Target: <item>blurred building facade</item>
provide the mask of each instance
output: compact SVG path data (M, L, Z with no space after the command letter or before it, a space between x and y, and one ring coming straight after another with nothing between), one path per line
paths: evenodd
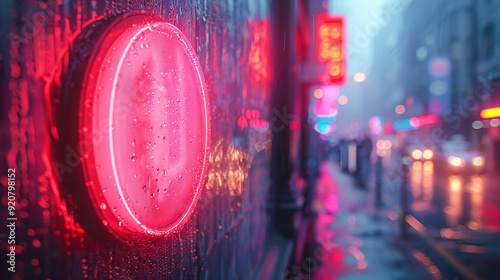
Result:
M481 0L476 2L476 13L477 23L475 31L478 35L477 45L478 49L477 64L475 69L478 77L477 86L477 93L481 98L480 109L496 107L500 107L500 1L490 0ZM497 170L500 166L500 129L496 124L498 120L483 121L474 127L479 138L484 146L486 146L493 156L494 163Z
M500 77L500 1L486 0L476 1L477 20L477 24L475 32L478 34L478 57L476 70L478 75L481 75L489 80L494 80Z
M383 24L377 36L373 41L373 68L370 74L375 83L374 87L375 89L372 94L376 99L372 101L381 105L380 111L389 112L384 116L387 121L393 121L399 117L394 111L394 107L405 101L405 81L402 79L403 63L405 56L404 49L401 44L401 36L403 25L403 21L402 12L398 13L390 13L387 5L381 9L376 16L380 24Z
M381 112L386 112L384 116L388 121L435 113L440 116L439 130L432 135L433 140L445 140L456 134L462 134L477 147L483 149L486 154L493 154L496 161L500 161L498 156L500 137L496 126L492 128L487 121L481 119L480 112L484 108L499 107L500 103L499 93L500 69L500 1L491 0L463 1L428 0L414 1L395 1L406 5L401 13L385 14L394 1L389 1L379 12L379 17L386 23L373 41L373 59L372 74L378 82L373 89L373 96L386 96ZM398 105L404 105L406 109L403 114L396 114L393 109ZM480 129L474 122L483 124Z

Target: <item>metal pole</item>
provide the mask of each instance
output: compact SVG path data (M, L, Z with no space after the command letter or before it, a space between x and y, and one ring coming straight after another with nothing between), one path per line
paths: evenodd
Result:
M375 195L376 207L380 209L382 202L382 171L383 173L382 167L383 169L382 162L382 157L379 155L377 155L376 167L375 174L376 174L375 181Z
M283 236L291 238L295 234L295 229L293 221L294 214L299 210L299 205L294 195L291 190L290 184L291 166L289 158L290 136L289 120L277 119L272 128L272 140L273 144L270 169L271 183L270 195L268 200L271 216L271 226L278 230ZM291 32L293 6L290 1L271 1L271 8L272 38L272 50L274 70L272 89L271 106L271 112L277 112L281 114L288 114L287 112L291 111L290 101L293 97L293 89L292 84L294 80L292 66L291 46L293 45L293 32Z
M401 237L406 238L407 234L406 218L408 214L408 182L409 168L410 158L406 155L404 155L402 159L402 166L401 164L402 172L401 191L400 206L401 210L400 227Z

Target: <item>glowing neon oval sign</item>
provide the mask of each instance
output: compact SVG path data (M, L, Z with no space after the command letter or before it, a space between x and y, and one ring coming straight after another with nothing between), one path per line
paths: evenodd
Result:
M79 117L79 137L81 142L85 142L87 152L82 160L83 172L92 202L104 225L120 239L135 242L149 241L179 230L193 211L206 178L210 143L209 110L203 74L195 53L185 36L174 26L144 14L136 14L117 20L107 34L103 36L94 51L94 60L88 64L81 99Z

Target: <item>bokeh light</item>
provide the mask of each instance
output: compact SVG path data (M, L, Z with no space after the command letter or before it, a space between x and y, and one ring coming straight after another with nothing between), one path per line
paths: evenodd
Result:
M401 105L397 105L399 106L396 106L395 111L397 114L401 114L405 113L406 109L405 106Z
M339 96L338 101L339 104L341 105L345 105L347 104L349 100L347 96L343 95L341 96Z
M362 73L363 72L360 72L356 73L353 77L354 81L358 83L361 83L365 81L366 79L366 74Z
M314 92L314 97L318 99L322 98L323 96L323 91L320 89L316 89Z

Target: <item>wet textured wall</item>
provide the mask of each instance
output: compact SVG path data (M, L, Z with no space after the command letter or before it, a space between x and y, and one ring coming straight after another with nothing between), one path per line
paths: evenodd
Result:
M271 144L269 131L264 120L268 117L270 68L269 63L269 3L265 1L228 0L224 1L199 0L187 1L151 0L93 1L87 0L5 0L0 4L1 66L1 135L2 149L0 153L1 185L6 193L8 168L16 168L17 184L16 272L13 279L192 279L242 279L251 278L263 253L263 246L266 239L266 223L265 200L268 188L268 166ZM76 45L82 46L81 33L113 15L138 10L144 10L156 15L179 28L186 36L196 52L204 73L210 104L212 134L208 178L194 214L180 232L146 245L128 245L96 240L80 222L82 210L76 211L77 206L64 190L57 174L71 174L73 167L53 156L58 144L57 120L61 109L60 96L65 93L65 75L72 64L71 55ZM2 238L1 251L2 270L6 262L6 239ZM7 236L5 223L8 213L1 210L2 235ZM2 208L7 207L7 197L2 194Z

